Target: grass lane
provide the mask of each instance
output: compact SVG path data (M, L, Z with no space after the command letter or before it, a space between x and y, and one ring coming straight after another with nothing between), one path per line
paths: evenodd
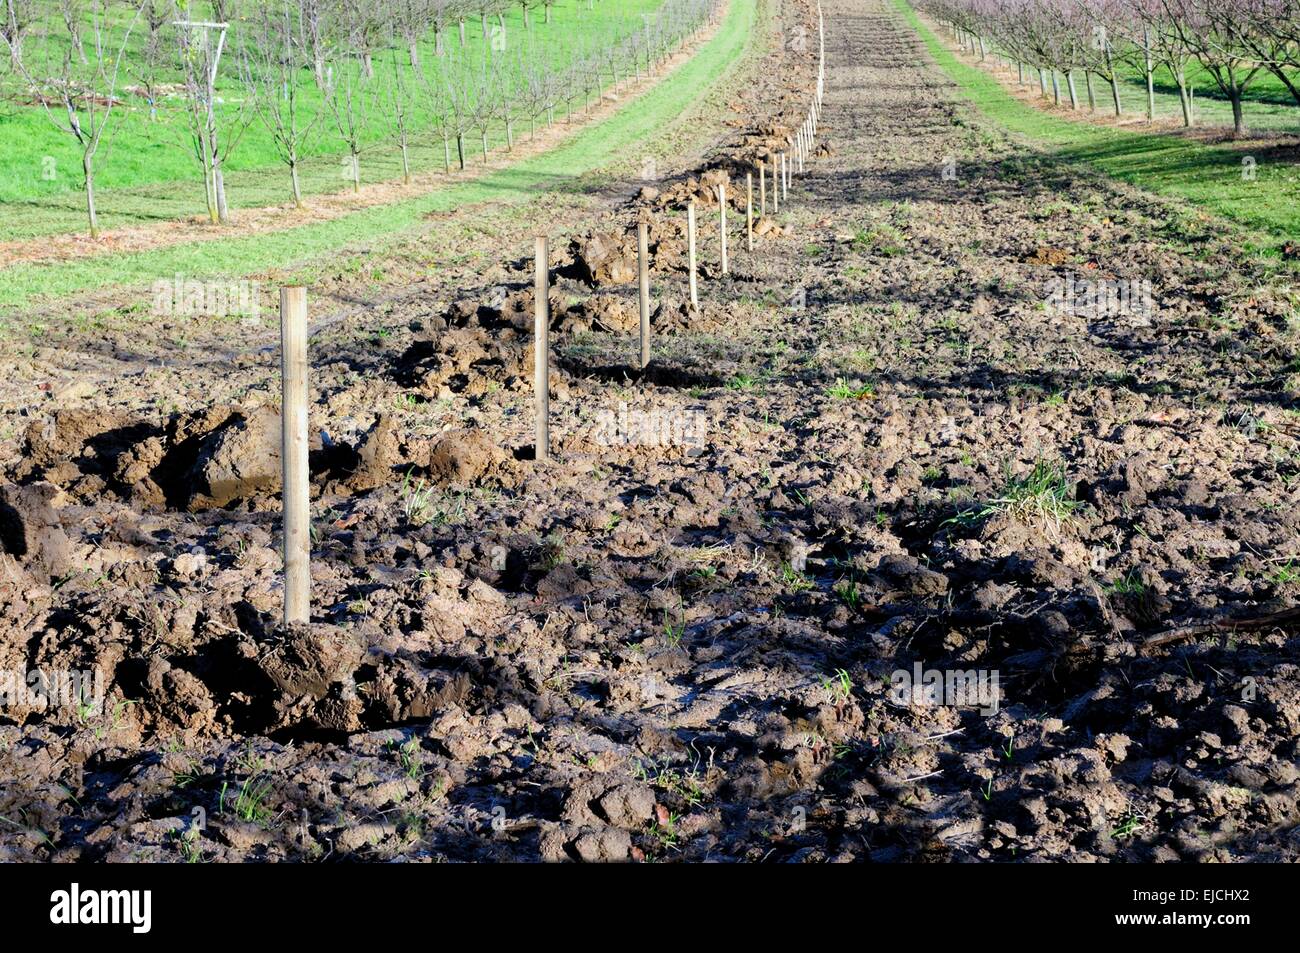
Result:
M982 115L1066 161L1088 164L1114 178L1153 192L1177 197L1259 233L1254 240L1263 250L1275 251L1279 243L1295 237L1300 227L1300 168L1291 160L1275 159L1267 149L1241 144L1207 145L1174 135L1137 132L1062 118L1025 104L1005 89L998 80L980 68L963 63L925 26L905 0L892 0L899 11L920 36L932 57ZM1243 163L1248 157L1254 161L1254 178L1247 177Z

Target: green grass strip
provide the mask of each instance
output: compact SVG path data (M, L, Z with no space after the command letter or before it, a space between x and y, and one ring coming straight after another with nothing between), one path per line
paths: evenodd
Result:
M1277 239L1294 238L1300 225L1300 167L1285 161L1272 161L1263 147L1252 153L1239 146L1210 146L1173 135L1145 133L1065 119L1031 107L1010 94L991 74L961 61L939 41L904 0L892 1L923 41L930 54L980 114L1012 132L1051 149L1051 155L1066 161L1086 164L1112 177L1155 193L1178 197L1209 211ZM1244 176L1243 159L1249 156L1254 160L1255 178Z

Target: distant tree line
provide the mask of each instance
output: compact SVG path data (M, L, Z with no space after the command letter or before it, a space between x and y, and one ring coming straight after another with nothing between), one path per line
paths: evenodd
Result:
M554 0L160 0L1 0L0 53L6 53L4 93L18 104L42 109L52 125L74 141L79 151L89 233L99 236L95 186L97 156L115 112L134 96L194 160L212 223L230 220L224 169L254 122L263 125L286 172L287 195L302 206L301 166L312 145L327 141L343 154L343 172L359 190L362 155L378 142L399 151L405 180L411 179L410 149L416 142L434 143L446 169L465 167L472 151L487 159L491 133L504 136L504 148L513 149L519 132L593 106L603 90L649 71L715 11L718 0L666 0L651 14L590 20L596 26L550 31ZM517 6L522 12L522 36L507 35L505 15ZM578 16L610 5L619 0L574 0Z
M1064 95L1074 109L1080 107L1076 77L1083 76L1090 103L1095 104L1094 78L1109 87L1108 98L1116 116L1124 111L1119 73L1130 68L1146 78L1146 116L1155 119L1154 75L1159 68L1167 69L1179 91L1184 125L1194 124L1193 93L1188 80L1189 65L1199 64L1231 106L1235 135L1246 132L1244 107L1247 90L1263 76L1274 75L1300 105L1300 0L921 0L917 5L950 27L971 51L985 58L994 50L1017 62L1023 81L1026 69L1036 74L1045 95L1049 87L1058 103Z

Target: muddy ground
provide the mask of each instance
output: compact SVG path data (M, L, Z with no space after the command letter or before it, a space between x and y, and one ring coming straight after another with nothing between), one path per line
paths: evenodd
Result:
M670 137L649 181L612 173L519 210L484 206L432 224L428 236L324 269L313 289L313 625L287 632L279 626L278 366L273 322L156 320L129 301L106 313L45 320L5 358L0 670L101 671L103 706L7 704L0 716L0 857L17 860L319 860L1176 861L1295 860L1300 854L1300 672L1295 622L1161 635L1206 621L1257 618L1291 607L1300 591L1300 453L1295 272L1216 221L1057 162L977 121L884 0L827 0L827 94L817 155L747 252L741 203L730 208L732 274L718 275L715 181L740 196L745 172L807 108L814 65L809 8L789 2L763 25L773 51L745 67ZM530 239L540 222L553 231L552 463L533 460ZM935 704L895 691L897 671L996 672L997 704ZM655 361L637 368L630 229L644 216L653 253ZM702 223L700 309L687 305L682 204L695 194ZM1051 297L1071 280L1139 291L1093 307Z

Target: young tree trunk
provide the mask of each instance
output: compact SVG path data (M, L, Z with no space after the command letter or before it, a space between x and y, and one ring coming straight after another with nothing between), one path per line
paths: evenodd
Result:
M459 169L463 171L466 166L465 162L464 143L463 133L458 132L456 138L458 163Z
M368 79L373 78L374 74L373 61L373 56L371 51L367 50L363 52L362 58L363 72L364 77Z
M355 145L353 145L350 152L351 156L351 170L354 193L359 193L360 188L359 169L359 153Z
M205 154L204 159L204 173L205 195L210 224L217 224L219 220L213 182L213 172L209 158Z
M463 18L458 21L459 37L461 47L463 48L466 43L465 21Z
M1115 113L1116 118L1122 117L1122 106L1119 82L1117 72L1114 67L1111 59L1109 49L1107 49L1106 56L1107 68L1109 72L1110 81Z
M1040 96L1045 99L1047 95L1046 78L1046 72L1040 67L1038 71L1040 86Z
M295 208L300 209L304 208L302 197L299 176L299 172L296 157L292 157L289 161L291 180L292 195L294 202Z
M1234 136L1239 137L1243 135L1246 131L1244 119L1242 90L1238 87L1234 87L1229 92L1229 96L1232 108L1234 128Z
M481 133L481 142L483 161L485 165L488 160L488 138L486 130L482 130Z
M508 152L513 152L513 137L511 120L507 118L505 125L506 136L507 140L507 148Z
M1023 62L1017 60L1018 80L1018 84L1022 86L1025 84L1024 67Z
M88 152L83 157L83 169L86 198L86 207L88 218L89 231L91 239L98 239L100 232L98 224L95 199L94 180L93 153Z
M1093 81L1093 77L1091 71L1085 70L1085 78L1088 101L1090 112L1096 112L1096 102Z
M1180 103L1185 128L1190 128L1193 123L1191 112L1190 96L1188 89L1184 70L1180 69L1175 72L1175 76L1179 91Z
M400 144L402 166L403 170L403 182L408 186L411 182L411 176L408 144L404 136Z
M1060 87L1058 76L1056 70L1052 68L1051 73L1051 80L1053 96L1055 105L1059 106L1061 102Z
M1149 31L1144 29L1143 46L1148 103L1148 122L1154 123L1154 74L1153 63L1150 48Z
M442 139L444 150L444 173L449 175L450 169L450 147L449 140L445 132L444 133Z
M1076 85L1073 70L1066 71L1067 86L1071 109L1077 111L1078 107L1078 101Z
M224 186L224 176L220 158L214 155L213 166L213 180L217 214L219 224L229 224L229 209Z
M409 44L408 50L410 66L413 68L418 68L420 64L418 45L416 41L412 40Z

